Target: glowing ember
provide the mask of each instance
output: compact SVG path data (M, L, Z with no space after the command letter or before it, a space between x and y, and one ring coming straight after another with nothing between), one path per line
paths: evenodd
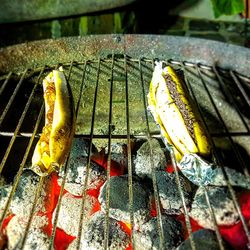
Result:
M133 159L132 165L133 169L133 204L134 226L133 231L130 224L129 187L129 179L126 170L127 157L125 145L113 145L111 153L112 158L110 163L109 216L109 237L108 242L110 249L117 249L132 250L133 246L138 249L154 249L159 248L159 237L156 205L152 180L152 171L147 154L143 156L148 150L148 143L143 142L142 146L132 155ZM86 148L89 144L83 140L76 140L77 150L73 150L69 163L68 173L63 191L55 234L54 245L55 250L75 249L80 221L80 214L83 213L82 230L82 238L79 246L83 249L91 248L98 249L103 248L106 222L106 197L108 157L107 153L104 149L97 153L92 154L88 172L88 180L86 189L84 190L84 185L87 172L87 158L88 152ZM154 163L157 169L156 175L162 221L164 232L165 243L168 248L176 248L185 246L190 241L185 241L189 236L183 211L183 206L176 183L173 165L168 162L164 150L160 149L159 140L152 140L154 147ZM25 170L22 175L6 218L3 222L0 234L0 249L6 246L10 249L18 248L24 233L28 218L36 193L39 177ZM58 175L54 173L45 179L32 220L25 246L32 247L37 243L37 248L47 247L51 236L63 178L65 173L62 169ZM226 187L207 187L210 201L214 211L222 238L234 249L245 249L248 242L244 229L232 204L232 200ZM217 241L215 232L207 229L212 228L210 215L207 209L203 191L199 186L195 196L192 184L180 174L180 179L186 204L190 217L192 233L196 243L205 242L206 236L210 234L210 245ZM248 226L250 225L250 191L245 191L237 194L242 213ZM11 189L11 185L4 189L0 193L0 211L2 211ZM83 190L85 194L84 212L82 210L82 196ZM135 241L135 246L131 243L132 231ZM192 209L188 206L192 201ZM202 213L204 217L200 223ZM81 152L80 157L77 151Z
M76 237L66 234L64 231L59 228L57 228L56 231L54 243L54 246L55 250L66 250L70 244Z
M166 167L165 171L169 173L174 173L174 168L172 164L167 164Z
M155 200L152 196L151 200L150 209L150 216L152 217L156 217L157 216L157 212Z
M119 223L123 231L125 232L131 237L132 232L131 227L131 225L127 223L125 223L121 221L117 222Z
M93 161L104 168L106 171L108 167L108 155L104 153L106 152L103 150L98 153L93 155L92 154L91 160ZM110 165L110 176L116 176L123 175L124 173L124 168L121 167L118 163L113 160L111 160Z

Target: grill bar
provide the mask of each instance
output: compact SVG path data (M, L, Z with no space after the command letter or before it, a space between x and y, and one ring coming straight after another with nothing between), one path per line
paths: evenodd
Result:
M10 108L10 107L12 104L16 95L22 84L25 78L26 73L27 75L28 70L26 69L23 73L12 95L3 112L2 113L1 117L0 118L0 127L7 113ZM7 78L6 81L8 81L7 79L9 78ZM5 86L7 84L6 82Z
M86 178L85 176L84 187L82 193L82 198L81 211L84 211L85 209L85 203L87 191L87 185L89 176L89 172L91 159L91 154L93 143L93 136L95 120L96 105L97 99L98 88L100 71L100 57L98 61L98 66L96 78L96 82L94 95L93 110L91 121L90 141L89 146L87 163ZM81 213L81 217L80 218L78 235L77 240L77 244L76 248L79 249L80 249L81 240L82 236L82 229L83 213ZM84 72L84 76L85 76L86 68L85 66ZM84 77L83 80L85 79Z
M249 243L250 242L249 233L248 226L247 228L246 222L243 216L238 202L234 191L228 179L228 177L218 154L215 149L214 155L215 153L216 160L219 162L216 164L219 164L223 172L224 178L226 179L229 190L235 206L240 217L241 221L243 224L244 230L248 238ZM223 247L222 243L222 239L218 229L218 226L216 222L214 213L210 203L207 191L205 193L207 202L209 203L209 208L212 216L215 223L214 223L216 227L216 234L219 241L220 248ZM203 85L206 89L206 90L209 95L210 99L212 102L215 109L218 113L221 121L222 121L224 127L227 131L226 125L225 125L223 120L218 111L215 104L214 104L212 96L209 93L209 91L206 86L204 79L202 77L201 73L197 67L197 71L198 69ZM189 86L190 91L191 89L192 95L200 111L198 100L197 102L197 100L190 85ZM234 148L234 143L231 138L230 136L229 136L231 144ZM215 147L215 145L212 139L213 147L214 149ZM230 134L228 130L226 134ZM189 83L188 79L187 82L188 83Z
M109 134L108 143L108 153L107 170L106 177L107 175L106 186L106 201L105 228L105 233L104 231L105 239L105 243L104 248L107 249L108 249L108 243L110 230L109 232L109 217L110 197L110 178L111 158L111 150L112 130L112 111L113 91L113 80L114 60L114 55L112 54L111 70L110 83L110 90L109 109L109 119L108 136Z
M223 242L222 244L222 239L219 231L214 212L211 206L207 192L207 191L203 185L203 188L205 192L206 201L208 205L210 214L212 217L214 228L215 226L216 235L220 249L224 249ZM188 79L186 79L187 86L189 87L190 91L192 94L192 96L198 108L200 113L201 113L200 105L199 104L195 95ZM173 155L172 157L172 162L174 162L175 170L177 170L176 163ZM203 116L202 118L204 123L207 129L208 129L205 122ZM215 148L215 146L212 140L211 140L213 144L213 148ZM173 154L173 149L172 151L172 156ZM183 201L184 203L184 200Z
M12 199L14 195L18 184L25 164L28 157L28 155L35 137L35 135L38 129L39 123L41 122L42 116L44 112L44 104L43 104L40 110L38 118L34 128L33 135L30 139L29 141L29 145L28 145L22 161L22 162L18 171L15 178L15 182L13 184L10 195L6 203L5 208L2 214L0 221L0 228L2 228L4 219L5 218L10 205Z
M158 189L156 176L155 173L155 169L153 159L152 145L151 144L149 140L150 150L150 163L152 167L152 178L154 193L155 202L156 206L157 215L158 231L160 239L160 249L164 249L164 232L162 223L162 219L161 212L159 194ZM150 139L150 130L148 126L149 122L147 120L147 132L146 136ZM152 67L152 71L154 68L154 62L152 59L151 63ZM148 116L145 117L148 119ZM146 99L145 102L143 103L146 103ZM145 96L144 97L145 99ZM145 108L146 110L146 107Z
M44 70L44 68L40 73L40 74L38 78L39 79L35 85L34 86L31 93L27 103L21 116L19 120L14 133L9 144L8 148L7 148L4 156L0 165L0 175L1 173L3 168L9 155L9 154L14 143L17 135L19 131L24 119L32 101L35 91L38 85L39 81L41 78L42 74Z
M250 99L248 95L247 96L246 92L242 86L242 85L238 79L235 73L234 74L234 70L233 72L231 69L230 74L237 86L245 100L248 106L250 107Z
M175 157L173 148L171 147L169 148L171 161L173 166L176 179L176 184L177 182L178 189L182 202L184 211L185 221L189 237L190 245L192 249L193 250L197 249L197 247L194 241L192 233L192 229L189 215L188 214L188 209L186 205L183 191L181 187L181 183L178 171L177 164ZM181 64L182 68L183 71L183 64Z
M229 133L228 129L227 127L221 115L221 114L216 105L208 88L206 84L202 74L201 73L200 69L196 66L196 70L197 70L200 77L202 83L204 87L205 88L211 102L216 113L219 118L221 123L222 123L223 127L228 135ZM234 151L236 154L241 163L241 165L240 165L243 170L245 174L245 175L249 176L249 174L247 168L245 167L245 163L242 161L239 153L231 137L229 135L228 139L229 139Z
M223 250L224 248L222 237L219 231L218 225L216 219L214 211L211 205L211 203L208 195L207 188L204 186L202 186L205 192L204 191L206 200L209 210L210 214L212 217L213 224L215 228L215 231L218 242L220 249L222 249Z
M44 177L40 177L39 182L37 186L37 188L35 198L33 204L28 221L27 225L25 229L25 231L21 244L20 249L24 249L25 244L29 231L34 214L37 203L39 198L41 194L42 187L44 183Z
M81 82L80 92L77 104L76 111L76 117L78 116L80 104L81 102L81 98L83 93L84 87L84 83L86 72L87 65L87 61L85 61L83 68L83 70ZM80 238L82 233L82 229L83 213L81 213L80 216L80 221L78 231L79 232L78 235L76 248L79 249L80 247ZM89 152L88 157L87 174L84 185L84 187L87 186L87 178L89 171L90 158L90 154ZM84 211L85 203L84 204L85 199L82 199L82 203L81 205L82 211ZM86 195L86 191L83 191L83 197L87 196ZM91 144L90 143L89 151L90 153L91 148ZM92 144L92 139L91 142Z
M0 89L0 95L2 95L2 93L7 85L12 75L12 71L11 73L10 71L5 79L4 83L3 84Z
M237 106L233 100L232 99L232 95L230 95L230 94L226 88L227 87L223 87L223 89L225 92L227 96L233 105L235 109L238 113L240 117L242 122L244 125L247 131L248 134L250 132L249 127L246 122ZM234 144L232 139L231 136L228 136L229 139L232 145L233 149L239 160L241 164L239 165L242 167L243 171L247 177L248 175L249 177L249 172L245 163L238 151ZM218 73L218 72L214 66L213 69L213 70L215 73L221 86L224 86L222 79ZM228 130L226 129L227 134L228 132ZM226 125L224 125L225 127L226 128Z
M65 184L68 171L68 166L69 160L68 162L69 157L68 157L64 166L63 165L65 174L63 178L60 190L60 193L58 199L58 204L55 210L55 215L52 229L52 233L50 239L49 249L54 249L54 243L56 231L57 221L58 223L58 218L60 210L62 198L63 193ZM71 62L67 80L70 81L71 74L73 63L74 62Z
M242 137L249 136L249 132L233 132L223 133L211 132L210 134L212 138L230 137L228 136L235 137ZM16 138L30 138L32 135L32 133L18 132L18 135L17 133ZM93 134L93 139L108 139L109 135L107 135ZM112 137L114 139L126 139L127 137L126 135L122 134L113 134ZM0 136L7 137L12 137L14 136L14 132L0 132ZM147 136L140 134L134 134L129 136L131 137L129 138L134 139L138 138L145 139L146 137ZM87 134L77 134L76 133L75 138L80 138L89 139L91 135ZM159 138L161 137L158 131L151 131L150 133L152 137ZM35 136L35 138L39 138L41 135L41 133L37 133Z
M125 78L125 82L126 102L126 119L127 139L127 147L128 167L128 173L129 193L129 205L130 217L130 221L132 232L132 248L134 244L133 229L134 231L134 217L133 210L134 212L133 205L134 200L133 191L133 187L132 168L132 162L131 145L130 126L130 120L129 116L130 112L129 101L129 92L128 79L127 60L126 55L124 55L124 64Z
M232 93L231 95L225 84L222 78L218 72L215 66L213 66L213 71L215 74L218 80L218 82L220 86L223 90L223 91L228 99L235 109L239 115L241 120L245 127L247 132L249 133L250 131L249 127L243 116L240 111L240 110L236 104L235 103L232 97Z
M79 95L77 99L76 112L77 118L80 111L80 106L82 98L87 82L86 80L90 74L87 68L97 64L92 113L89 134L80 132L75 136L85 138L90 140L88 157L87 162L87 171L82 192L81 212L85 210L86 199L91 157L91 153L93 145L93 139L103 140L108 140L107 179L105 233L104 249L108 249L109 229L110 171L112 155L111 154L111 143L113 139L126 139L127 143L129 194L129 206L131 227L133 232L134 228L133 200L136 199L133 194L132 157L131 140L139 138L148 140L150 144L150 138L161 138L159 131L152 129L149 117L147 111L146 95L148 88L145 83L149 84L148 77L150 80L151 74L147 75L146 67L153 69L154 65L154 61L150 59L139 58L139 59L130 58L125 55L121 58L116 58L113 53L111 59L86 60L82 62L74 62L62 65L68 69L68 80L70 84L74 76L73 69L79 67L82 69L82 77L80 87ZM232 149L245 175L250 176L247 167L247 163L236 146L234 138L243 137L249 138L250 134L249 123L246 117L241 111L234 99L232 93L223 77L225 74L229 75L231 81L236 85L248 106L250 107L250 100L235 72L219 69L214 66L209 66L185 62L180 62L166 59L165 63L173 65L184 70L187 74L185 75L187 86L195 101L208 129L209 128L204 117L204 112L201 108L189 79L195 78L193 74L191 78L187 76L192 68L209 98L213 110L218 117L224 131L220 132L213 131L210 134L215 152L215 156L218 163L221 167L230 193L236 209L238 213L248 240L250 243L250 235L247 224L241 211L236 194L228 179L227 174L223 166L223 160L216 148L215 141L216 138L225 138L229 140ZM0 221L2 225L17 187L21 175L35 137L39 137L38 128L41 122L44 108L44 102L41 108L33 132L20 131L23 121L27 115L28 110L34 97L34 93L39 84L41 78L46 68L44 67L39 70L37 69L28 74L29 70L27 68L19 79L14 91L3 112L0 119L0 137L11 137L10 142L5 151L0 167L0 172L2 172L8 158L17 138L30 138L21 164L12 187L11 193L6 205ZM14 100L23 82L30 78L36 72L39 72L38 79L31 92L14 132L2 130L1 126L7 114L11 109L14 104ZM207 75L202 71L207 71L214 76L216 82L220 87L223 94L230 103L239 116L239 121L244 125L242 131L231 131L217 106L206 79ZM133 109L130 102L130 76L135 77L132 73L128 71L128 66L131 66L138 71L138 81L140 84L143 97L142 101L144 109L144 119L146 130L139 133L133 132L133 120L131 116ZM98 93L101 87L100 81L102 80L105 70L109 71L110 77L108 81L110 82L108 121L108 130L107 134L99 134L94 130L96 125L95 120L97 119L96 108L98 100ZM114 90L114 81L119 81L124 84L125 100L126 133L113 134ZM153 163L153 155L151 144L150 160L153 171L152 175L154 194L156 203L158 230L160 241L160 247L164 248L164 235L158 188ZM178 188L183 205L186 224L192 249L197 249L192 236L192 229L188 209L186 206L175 159L171 150L170 151L171 158ZM53 249L58 217L59 216L62 197L68 171L68 160L64 167L64 174L57 206L56 208L52 233L50 240L50 249ZM40 181L37 187L37 191L22 241L21 248L24 249L27 236L30 232L30 228L35 209L44 179L40 177ZM211 203L206 188L204 186L206 201L213 221L218 242L220 249L224 249L222 239ZM82 224L84 213L81 213L77 240L77 249L80 249L82 233ZM0 89L0 96L12 78L13 73L9 71ZM120 64L116 67L123 73L121 77L115 75L115 63ZM134 243L134 236L132 232L132 247Z
M181 185L178 171L177 166L176 160L174 155L174 151L172 147L170 149L170 153L171 161L173 165L176 178L176 182L178 186L178 190L180 194L184 210L185 220L189 236L190 243L192 250L193 250L197 249L195 243L193 239L192 232L191 224L189 214L188 216L188 211L187 207L185 203L185 200L182 188L181 189Z

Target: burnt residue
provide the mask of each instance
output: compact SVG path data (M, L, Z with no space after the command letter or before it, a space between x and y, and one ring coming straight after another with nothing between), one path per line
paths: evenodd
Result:
M190 135L195 142L196 142L196 140L194 132L194 122L190 115L190 114L186 105L183 101L181 97L181 95L178 91L175 83L170 75L166 74L164 77L166 81L166 84L170 93L171 96L178 108L184 120L184 122Z

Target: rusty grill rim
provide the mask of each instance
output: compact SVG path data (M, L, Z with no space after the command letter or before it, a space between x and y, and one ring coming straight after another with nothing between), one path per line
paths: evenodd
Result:
M82 59L90 59L109 56L111 58L112 50L117 54L124 54L139 58L142 54L147 58L158 58L160 59L171 58L178 61L189 61L193 63L214 64L223 68L230 69L235 69L240 73L248 75L248 71L246 65L250 64L250 52L247 48L215 41L198 38L163 35L127 34L108 34L104 35L89 35L82 37L67 37L56 39L45 39L11 46L0 49L0 73L8 72L12 70L21 71L28 67L32 68L42 66L46 64L52 65L61 62L82 61Z
M81 211L84 211L86 193L90 164L90 155L93 139L104 138L108 139L107 187L109 187L110 175L111 151L111 140L117 138L127 139L128 167L129 189L130 217L132 228L134 224L132 182L133 184L132 171L131 144L131 139L139 137L146 139L150 142L150 138L155 137L160 138L160 134L151 134L149 126L146 99L146 93L141 62L151 63L153 71L154 65L154 59L141 58L137 59L131 58L124 54L122 59L118 57L113 53L111 58L100 58L97 60L85 60L82 62L71 62L62 65L69 67L69 72L67 78L70 83L71 72L74 65L83 65L80 92L77 102L76 109L76 115L78 112L80 103L85 84L86 65L93 63L97 63L98 65L93 106L93 112L91 126L91 131L89 135L76 135L76 137L85 137L90 139L89 150L87 164L87 172L82 193L82 200ZM0 225L2 225L15 192L26 161L35 137L39 136L37 130L42 118L44 111L44 102L41 108L35 127L32 134L26 133L20 134L19 130L29 107L35 90L42 80L41 77L44 71L53 68L58 68L60 64L33 69L26 69L23 73L19 75L20 79L16 87L12 97L9 101L0 117L0 126L13 102L18 91L22 83L26 78L28 74L32 74L40 72L36 83L33 88L14 133L10 132L0 131L0 136L12 137L8 147L0 165L0 173L1 173L14 143L17 137L29 137L30 139L20 167L16 175L16 180L13 184L10 196L7 202L2 216L0 220ZM214 108L225 130L225 134L211 134L212 137L220 136L224 136L228 138L238 159L243 163L242 168L245 175L249 177L247 167L241 157L234 145L232 137L239 134L230 133L220 114L206 85L201 69L205 69L213 72L220 86L223 86L222 90L225 95L230 97L230 93L220 75L221 71L228 72L236 85L243 96L246 103L250 108L250 99L245 92L241 84L240 78L246 79L250 82L249 78L231 70L225 70L218 67L192 63L173 60L164 60L165 64L177 65L185 72L190 67L195 68ZM143 100L145 115L145 119L147 130L145 135L130 135L129 105L127 71L127 61L137 63L140 73L140 82L142 91L144 96ZM124 62L126 105L126 117L127 135L112 135L112 103L113 91L112 93L114 61ZM104 136L94 135L95 112L97 99L98 87L101 62L107 62L111 63L110 70L110 89L109 112L109 128L108 135ZM170 153L174 169L177 184L184 208L184 212L186 224L190 238L189 238L192 249L196 249L191 232L192 232L190 220L187 208L184 201L184 197L180 182L176 161L174 157L173 150ZM151 146L150 159L153 170L152 178L156 203L158 228L161 249L163 249L164 239L158 190L152 157L152 148ZM242 213L234 191L228 179L227 174L215 151L215 156L220 166L223 170L223 175L226 180L228 188L243 225L244 230L250 244L250 234L245 220ZM64 166L65 172L61 186L52 233L50 240L50 249L53 249L53 245L62 196L66 179L68 167L68 160ZM23 249L27 237L34 213L36 203L40 194L44 178L41 176L37 189L35 198L21 245L21 249ZM219 231L214 212L209 199L206 188L204 187L206 199L213 221L218 242L220 249L224 249L221 235ZM109 188L107 189L105 229L105 249L108 249L109 221ZM82 212L78 230L77 247L79 250L82 233L82 224L83 214ZM192 88L187 77L185 77L188 88L201 113L199 105ZM14 72L9 72L6 76L5 80L0 89L0 96ZM243 122L247 132L241 135L249 135L250 130L244 119L237 108L235 104L234 105ZM133 243L133 232L132 234L132 245Z

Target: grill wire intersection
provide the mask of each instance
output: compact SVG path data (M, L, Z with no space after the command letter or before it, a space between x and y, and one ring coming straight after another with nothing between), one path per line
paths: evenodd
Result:
M87 171L82 192L81 211L85 211L87 190L92 147L99 141L103 141L108 145L106 208L105 216L105 242L104 249L108 249L109 228L110 177L111 159L111 146L112 142L123 140L127 146L130 219L131 228L134 229L133 200L137 198L133 193L133 169L132 142L136 139L148 140L150 145L150 138L161 138L160 131L147 109L147 95L154 66L154 59L138 58L132 58L125 55L113 55L108 58L99 58L95 60L85 60L81 62L73 62L34 69L27 69L21 73L10 72L0 77L0 138L1 142L0 151L0 173L12 186L10 195L1 214L0 223L2 227L22 173L29 163L34 146L41 133L41 129L44 123L44 105L42 91L42 80L51 69L63 66L67 79L73 90L77 117L77 121L75 137L85 138L90 141L87 162ZM247 160L250 155L250 119L249 115L250 101L249 94L250 76L243 76L232 70L221 69L214 65L210 66L171 60L165 60L164 63L182 71L188 88L202 116L211 137L214 150L214 160L222 169L230 162L249 178L248 162ZM157 181L153 164L153 152L151 147L150 157L153 171L152 176L154 195L156 205L158 230L160 241L160 249L164 249L164 235L162 223L162 218ZM192 231L188 209L185 203L177 166L172 150L170 154L178 188L183 205L186 225L192 249L198 249L192 237ZM57 224L64 187L68 171L68 160L64 166L64 174L57 206L55 212L52 234L50 241L50 249L53 249ZM243 226L250 245L250 235L248 227L243 215L234 189L228 180L227 173L223 170L224 175L230 194ZM29 233L32 220L45 178L40 177L24 236L21 245L22 250L25 246L26 238ZM216 236L220 249L225 249L217 223L216 218L207 191L207 187L203 186L207 204L213 220ZM85 213L81 213L78 227L77 248L80 248L82 233L82 221ZM220 144L227 145L227 153L220 149ZM131 238L133 247L133 232ZM19 156L15 157L16 152Z

